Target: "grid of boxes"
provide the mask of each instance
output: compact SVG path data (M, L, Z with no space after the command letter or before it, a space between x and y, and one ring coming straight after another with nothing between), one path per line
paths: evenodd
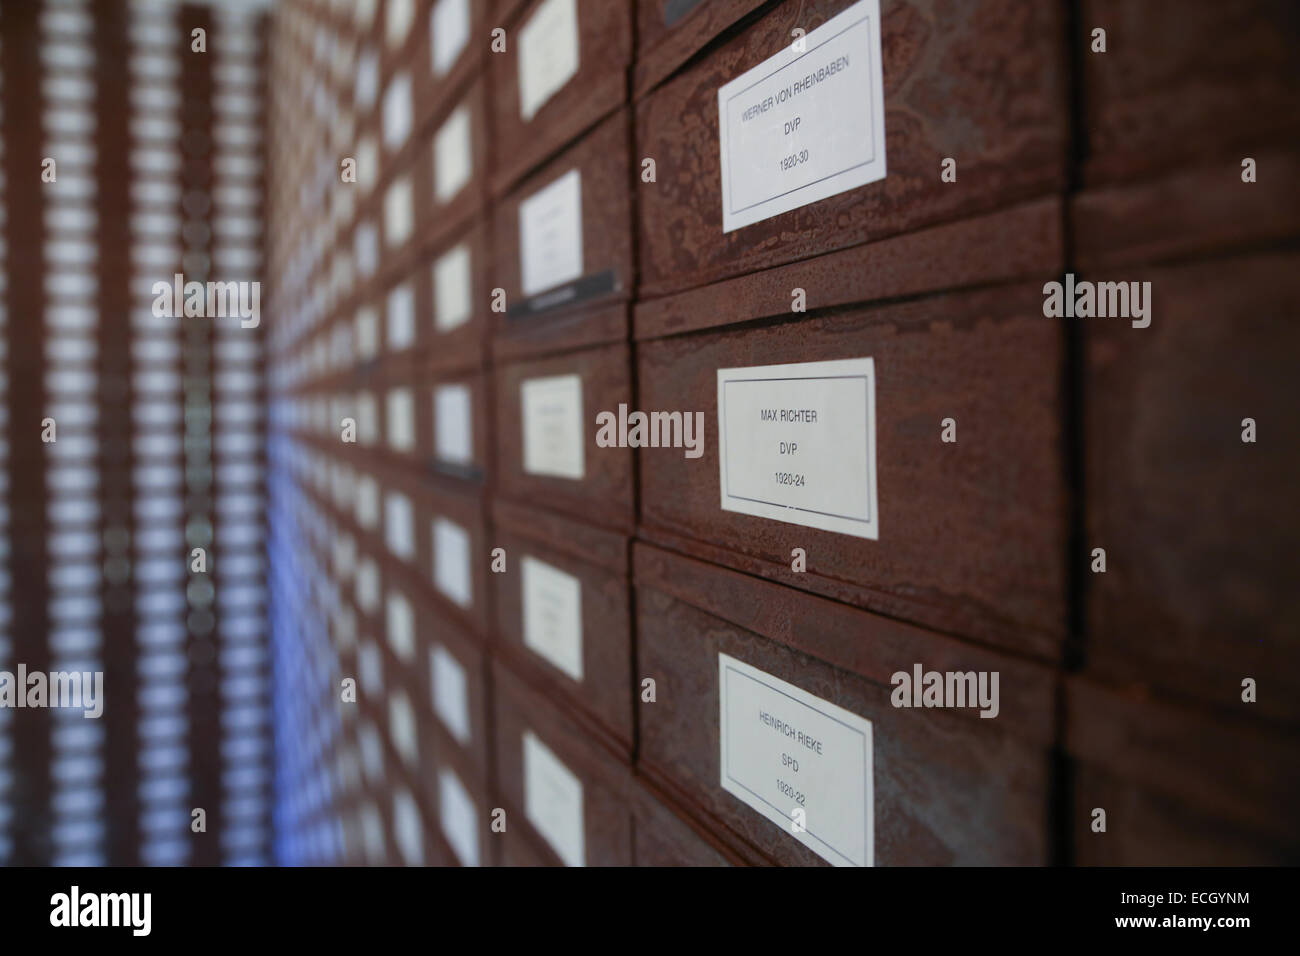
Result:
M393 0L387 3L289 1L274 11L270 44L271 534L281 744L280 850L289 862L524 865L1216 863L1296 861L1300 831L1284 809L1297 798L1298 610L1290 585L1296 509L1279 509L1295 470L1295 412L1285 365L1297 344L1295 74L1270 23L1295 20L1286 4L928 2L880 0L886 177L724 231L718 90L803 41L817 51L832 17L866 23L878 7L849 0ZM817 520L719 504L747 459L723 444L718 371L871 359L873 537ZM742 779L758 745L730 720L728 672L764 679L817 713L868 721L865 788L839 808L867 825L803 833ZM1045 283L1150 282L1149 318L1048 317ZM704 415L700 451L598 442L598 416L634 410ZM899 706L896 674L998 675L996 717L974 706ZM838 762L807 796L836 802Z

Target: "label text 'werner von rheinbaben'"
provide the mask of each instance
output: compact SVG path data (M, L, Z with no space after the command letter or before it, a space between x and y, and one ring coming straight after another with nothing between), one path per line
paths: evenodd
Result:
M885 178L886 162L879 0L861 0L718 89L722 232L728 232Z

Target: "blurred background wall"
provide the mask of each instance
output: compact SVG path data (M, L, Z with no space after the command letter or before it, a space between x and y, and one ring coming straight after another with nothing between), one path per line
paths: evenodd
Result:
M238 3L199 5L133 0L6 0L0 7L0 298L3 471L0 670L103 672L107 706L101 719L84 719L80 709L0 710L0 862L20 864L258 864L269 860L272 769L265 535L263 330L231 317L155 315L155 281L250 281L262 276L266 20L259 7ZM201 807L206 829L195 832Z

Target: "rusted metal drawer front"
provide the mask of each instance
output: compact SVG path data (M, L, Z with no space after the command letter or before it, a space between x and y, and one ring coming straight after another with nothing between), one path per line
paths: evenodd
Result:
M468 755L443 733L441 727L435 727L422 737L419 769L413 772L421 785L422 804L444 865L490 866L495 864L500 837L491 830L492 816L497 803L491 798L486 779L468 759Z
M380 5L379 30L381 72L386 77L390 75L399 67L410 64L414 59L422 38L428 33L428 19L431 0L387 0Z
M352 582L352 591L357 614L357 626L360 633L382 634L384 609L383 588L393 558L381 547L368 543L359 543L357 563Z
M657 183L638 185L640 295L654 297L1044 195L1064 188L1067 123L1063 10L1056 4L1022 4L1007 0L980 0L954 7L921 0L881 3L887 178L723 234L717 89L791 44L792 29L812 30L849 6L849 0L811 0L784 4L636 104L637 155L656 159ZM942 183L940 163L947 156L957 160L957 182Z
M514 659L572 712L589 714L597 723L596 733L608 734L630 761L633 743L632 703L632 641L629 592L628 537L547 513L499 501L494 504L494 546L506 548L509 573L494 575L497 638ZM548 646L546 633L529 645L529 630L550 615L553 632ZM580 654L573 655L566 629L574 623L580 638ZM578 593L576 622L567 619L573 610L567 607L570 584ZM561 579L558 583L547 581L552 575Z
M536 842L538 838L533 834L525 833L518 829L513 829L508 827L506 831L495 836L500 842L501 865L505 867L545 867L558 865L551 853Z
M1088 189L1072 198L1071 222L1076 263L1082 271L1108 270L1133 264L1181 260L1195 256L1224 256L1239 250L1252 251L1268 243L1283 243L1300 233L1300 206L1292 186L1300 177L1300 149L1262 148L1251 151L1258 164L1258 179L1251 183L1242 182L1241 156L1229 155L1198 166L1176 168L1158 179L1116 183Z
M495 316L494 347L498 357L578 347L625 339L627 335L626 309L611 306L631 299L633 276L632 231L629 189L628 112L621 110L527 180L495 206L495 266L492 285L505 291L507 312ZM581 209L581 276L532 295L525 293L520 209L522 205L575 170L578 174Z
M603 410L616 412L620 403L631 403L630 354L625 345L615 345L544 359L496 367L497 491L504 498L563 513L598 526L630 533L634 525L633 466L631 449L615 447L601 448L596 445L595 415ZM581 380L581 437L583 444L583 470L581 478L560 477L552 474L529 474L525 469L522 385L529 380L575 375Z
M393 745L383 702L359 696L357 703L343 706L355 708L356 718L350 735L356 763L353 796L354 804L363 822L361 854L369 864L418 866L441 864L442 855L426 814L421 785L409 774L409 764Z
M1038 286L1016 286L933 298L764 327L643 342L638 348L638 403L646 410L704 411L706 427L702 458L688 460L679 449L647 448L639 452L642 536L720 563L867 608L1040 657L1056 659L1064 637L1067 521L1062 454L1062 327L1042 317L1043 297ZM720 509L717 430L717 369L866 357L874 358L879 539L875 541ZM942 421L955 419L957 442L941 442ZM806 550L807 572L791 571L794 548Z
M476 635L487 636L490 602L486 577L489 550L483 490L454 479L413 475L395 468L375 472L378 484L378 519L370 545L383 550L387 562L406 579L418 583L441 610Z
M364 457L359 455L353 459L356 465L365 471L368 459L373 464L376 450L382 455L387 466L407 475L419 476L432 455L433 410L429 385L418 382L417 377L408 372L399 376L395 374L379 375L374 377L388 386L376 392L376 406L381 439L377 449L369 449Z
M425 580L432 583L431 593L450 614L474 634L486 636L489 629L491 599L489 594L488 565L489 546L484 496L480 490L468 490L453 482L434 479L423 483L415 498L417 553L418 567Z
M1104 679L1144 685L1294 723L1300 720L1300 607L1295 588L1295 542L1300 539L1300 513L1279 503L1291 500L1300 466L1300 414L1295 401L1294 355L1300 350L1300 257L1291 251L1154 269L1117 268L1105 278L1151 281L1151 325L1134 329L1126 319L1084 319L1086 359L1087 550L1105 549L1106 571L1088 574L1087 665ZM1259 682L1258 703L1241 705L1242 680L1250 676ZM1242 442L1246 418L1256 421L1257 442Z
M492 18L491 4L482 0L429 0L427 9L415 24L414 73L417 79L417 102L435 109L454 98L470 79L482 74L485 59L489 52L490 32L497 22L489 22ZM454 53L451 39L462 26L466 29L462 45ZM442 28L450 35L439 42L440 15ZM466 15L464 22L458 18L461 12ZM443 61L450 54L451 60Z
M489 232L486 221L477 221L468 230L435 244L430 255L422 259L412 278L417 291L417 325L422 342L427 342L426 360L431 372L477 368L485 364L490 319L489 307L492 265Z
M1293 144L1300 129L1300 79L1295 68L1294 38L1300 31L1300 8L1286 0L1248 0L1231 4L1172 0L1132 3L1121 0L1085 0L1080 9L1078 43L1084 75L1083 104L1087 152L1084 168L1087 185L1129 180L1228 156L1236 157L1236 170L1226 172L1240 185L1240 159L1270 145ZM1106 29L1106 53L1092 53L1093 29Z
M720 782L719 653L728 654L872 722L876 865L1040 864L1048 861L1049 752L1052 735L1053 671L750 577L637 544L634 550L639 675L657 680L657 701L639 705L639 770L662 779L705 815L770 859L781 864L821 864L822 858L721 788ZM891 705L891 675L920 663L927 670L998 671L1001 700L998 717L984 720L976 710L901 709Z
M463 753L431 725L422 725L412 748L393 737L393 725L378 724L389 752L390 768L381 789L391 800L391 839L398 845L400 859L408 865L493 865L495 847L490 828L493 806L485 780L476 774ZM411 845L418 842L423 850L414 852Z
M736 865L730 854L720 849L716 837L706 838L660 795L641 782L634 784L633 808L634 824L634 865L642 867L720 867Z
M1060 197L1046 197L977 217L940 225L722 281L679 293L635 304L634 338L642 340L769 318L790 317L795 290L802 290L807 310L811 311L983 285L1058 278L1064 270L1064 203Z
M1075 762L1073 835L1075 862L1093 865L1295 865L1300 859L1300 829L1293 810L1300 798L1300 745L1293 732L1265 726L1251 718L1250 705L1239 703L1205 712L1107 688L1085 678L1072 678L1067 685L1067 750ZM1105 810L1105 832L1096 832L1097 810Z
M549 864L559 864L560 858L526 816L525 733L532 733L581 784L584 863L589 866L624 866L632 864L632 826L628 792L631 781L630 770L609 752L594 745L587 735L560 710L523 683L500 661L493 662L497 779L503 805L509 808L508 831L517 829L528 835Z
M427 248L417 242L400 257L400 264L386 275L387 282L379 288L367 282L365 296L358 296L355 307L341 310L339 322L355 325L352 337L355 359L364 365L376 356L407 355L425 362L434 371L477 367L484 364L490 305L491 253L486 219L476 218L456 231L444 235Z
M451 104L436 118L423 135L424 147L419 160L413 170L416 187L415 197L422 214L417 219L420 242L438 243L467 224L484 206L487 194L486 162L489 155L488 98L486 80L476 79L457 103ZM458 129L468 129L469 156L459 155L455 147ZM445 153L440 159L438 145L441 136ZM468 170L461 166L467 157L469 161ZM465 179L457 178L463 170Z
M403 663L403 674L424 723L434 727L449 747L455 747L469 763L471 774L486 780L489 767L489 727L488 664L483 640L453 620L423 593L412 598L417 634L417 650L412 661Z
M429 456L427 461L434 472L452 479L482 486L488 476L491 450L490 393L491 383L486 371L471 374L439 376L422 390L431 424ZM468 414L468 430L464 419Z
M762 6L764 0L646 0L637 0L637 54L634 69L633 92L635 98L639 98L668 76L718 35L743 17Z
M625 102L627 91L627 70L632 58L632 5L625 2L610 3L606 0L575 0L577 21L576 72L526 119L522 112L519 58L522 35L545 0L529 3L508 28L509 40L506 52L488 57L488 68L492 71L493 93L492 123L497 146L492 181L493 192L499 196L524 174Z

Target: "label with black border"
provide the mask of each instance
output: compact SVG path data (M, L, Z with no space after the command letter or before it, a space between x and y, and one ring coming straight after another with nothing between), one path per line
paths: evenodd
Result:
M720 783L723 788L835 866L874 866L873 740L871 722L724 653L719 653L720 747Z
M795 38L778 53L718 89L720 161L724 233L886 177L885 134L879 0L860 0L806 35Z
M876 540L879 536L879 515L876 473L875 371L872 357L717 370L721 509Z

